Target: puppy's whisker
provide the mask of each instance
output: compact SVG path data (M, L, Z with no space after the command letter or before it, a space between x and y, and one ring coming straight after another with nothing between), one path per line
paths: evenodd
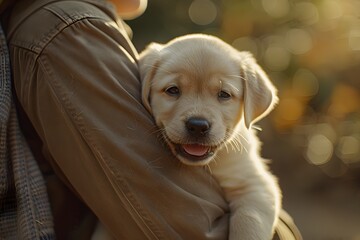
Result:
M204 168L208 170L210 174L213 174L211 168L209 164L207 164L203 167L206 167ZM215 162L215 159L212 160Z
M154 135L158 135L160 134L162 130L157 127L158 126L153 126L153 127L149 129L150 130L145 133L149 136Z
M242 147L242 144L237 141L236 140L235 138L233 141L234 145L236 148L236 150L241 151Z
M242 146L240 142L239 143L235 137L233 140L234 141L232 141L236 149L236 150L241 151L242 147L240 146Z
M239 147L239 150L241 153L244 148L245 150L245 147L242 143L240 139L236 138L237 139L233 140L237 142Z
M168 126L167 129L168 132L172 132L171 136L173 137L170 138L165 129L163 129L164 133L167 137L170 142L184 142L184 139L181 138L182 134L182 131L174 127ZM176 138L174 137L177 136Z
M228 146L229 145L225 143L224 145L227 152L228 154L229 151Z
M150 135L162 133L163 130L155 126L156 127L152 127L154 128L150 131L149 130Z
M244 138L239 139L241 138L237 138L236 140L238 141L241 146L241 151L244 150L247 154L249 152L246 146L247 145L242 144L241 139L247 140Z
M234 141L234 136L233 138L232 134L228 133L226 135L226 139L228 139L228 140L225 145L225 146L230 145L232 150L234 150L238 149L238 148L235 142Z
M228 147L227 145L231 146L231 147L233 150L242 152L243 149L247 150L246 149L244 145L241 140L244 139L246 140L243 136L242 139L240 135L235 135L237 136L228 136L229 141L225 144L225 146L228 152Z
M246 143L250 143L249 142L241 133L238 133L238 136L242 138Z
M160 141L162 141L164 143L168 143L170 141L167 135L166 134L165 130L162 128L161 130L160 128L159 136L158 136Z
M231 146L231 150L236 150L236 146L235 148L233 141L231 139L228 143L228 146L229 144Z
M244 148L245 147L243 143L242 142L243 139L247 144L249 142L245 139L247 138L245 138L240 134L239 134L234 138L234 142L235 141L239 144L241 148Z

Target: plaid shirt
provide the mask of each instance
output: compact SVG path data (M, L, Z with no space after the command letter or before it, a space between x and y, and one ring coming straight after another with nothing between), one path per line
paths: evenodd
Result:
M18 122L17 115L12 96L10 65L6 40L3 30L0 25L0 231L0 239L54 239L53 222L45 184L43 178L36 162L20 130Z

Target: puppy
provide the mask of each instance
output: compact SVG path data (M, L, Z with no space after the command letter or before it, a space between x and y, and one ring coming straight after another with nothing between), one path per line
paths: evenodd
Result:
M140 55L139 64L142 81L142 98L144 106L151 112L167 144L174 155L184 164L195 166L203 166L208 165L211 171L223 189L231 211L229 239L256 240L268 240L272 238L281 206L281 194L276 180L267 169L265 162L259 155L259 142L251 126L270 112L277 101L276 90L250 53L238 51L216 37L199 34L195 34L177 38L164 45L154 43L149 45Z

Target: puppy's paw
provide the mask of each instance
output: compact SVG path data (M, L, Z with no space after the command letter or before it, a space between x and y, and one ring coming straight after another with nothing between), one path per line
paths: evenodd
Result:
M271 240L273 235L274 230L274 224L276 223L270 221L266 219L260 214L256 212L245 212L232 216L230 221L230 225L229 240Z

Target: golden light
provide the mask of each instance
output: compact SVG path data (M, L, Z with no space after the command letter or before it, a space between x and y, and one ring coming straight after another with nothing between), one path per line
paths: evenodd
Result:
M288 0L262 0L262 5L265 11L272 17L276 18L280 18L285 16L289 13L290 9L290 6Z
M358 29L354 29L349 32L349 46L351 50L355 50L356 51L360 50L360 30ZM359 25L358 27L360 27Z
M328 19L335 19L339 18L343 16L343 12L342 5L339 3L342 1L336 0L324 0L322 6L322 12L324 17Z
M282 131L285 130L289 129L295 126L301 120L305 110L306 110L306 106L303 101L299 101L298 99L294 98L292 91L282 91L282 96L280 96L280 101L274 112L272 116L272 118L277 129Z
M309 33L306 31L302 29L294 28L296 29L290 29L286 34L286 43L289 50L291 52L294 54L303 54L309 51L312 47L313 43L312 44L312 39Z
M333 154L333 145L331 141L325 136L321 134L316 134L311 136L310 136L306 153L305 154L306 159L312 164L317 165L322 165L328 162L331 158Z
M311 133L310 131L309 134L313 133L315 132L323 135L334 144L337 140L338 137L336 132L334 128L328 123L324 122L325 123L321 123L315 124L313 129Z
M348 114L354 112L356 112L360 110L360 93L354 88L345 84L338 84L333 93L331 97L331 101L330 105L329 110L328 109L330 115L337 118L342 118Z
M295 4L295 10L296 18L306 25L311 25L317 23L319 20L319 14L318 9L313 3L309 2L299 2Z
M281 118L286 121L297 121L302 115L304 108L303 104L301 102L294 98L288 98L281 100L281 101L279 105L280 113Z
M290 63L291 58L291 54L284 48L280 46L273 44L275 45L270 45L266 50L263 57L266 65L270 70L275 71L281 71L286 70Z
M216 19L217 15L217 8L213 2L209 0L194 0L191 4L188 11L189 16L192 22L199 25L207 25L211 23Z
M339 139L339 145L337 153L338 156L344 163L349 164L360 161L360 143L359 139L354 136L345 136Z
M310 71L306 69L302 68L297 70L293 78L293 90L297 96L304 98L309 98L314 96L318 93L319 89L319 83L317 77Z
M233 41L232 46L240 51L248 51L252 53L255 57L258 53L258 47L256 42L253 38L249 37L240 37L242 38L238 38Z

